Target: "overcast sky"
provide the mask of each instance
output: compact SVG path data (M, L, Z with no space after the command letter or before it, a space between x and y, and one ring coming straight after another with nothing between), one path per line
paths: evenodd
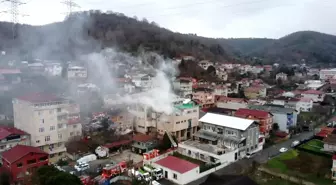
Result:
M259 37L278 38L293 32L303 30L311 30L323 32L336 35L336 0L182 0L96 0L73 0L81 7L73 9L80 11L94 9L105 11L119 12L131 17L135 16L139 19L146 17L149 21L153 21L157 23L161 26L178 32L187 33L195 33L198 35L209 37L222 37L226 38L235 37ZM19 9L22 14L29 14L29 16L19 16L20 22L36 25L41 25L63 20L68 7L57 0L21 0L29 3L21 5ZM9 9L10 3L0 3L0 12ZM10 20L10 15L4 13L0 13L0 20L5 21Z

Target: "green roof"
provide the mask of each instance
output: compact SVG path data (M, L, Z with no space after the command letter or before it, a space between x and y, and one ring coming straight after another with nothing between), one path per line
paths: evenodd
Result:
M178 105L175 106L175 108L180 109L190 109L195 107L199 105L196 105L192 102L190 102L190 103Z

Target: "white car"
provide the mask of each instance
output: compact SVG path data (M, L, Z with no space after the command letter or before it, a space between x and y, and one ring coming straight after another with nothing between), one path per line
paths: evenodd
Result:
M288 149L283 147L284 148L280 148L279 152L283 153L288 151Z
M79 163L75 165L74 168L79 172L80 171L84 171L90 168L90 167L88 163Z
M247 153L246 155L246 159L247 157L248 159L254 157L255 155L255 153Z
M292 142L291 147L294 147L300 144L300 141L296 140Z

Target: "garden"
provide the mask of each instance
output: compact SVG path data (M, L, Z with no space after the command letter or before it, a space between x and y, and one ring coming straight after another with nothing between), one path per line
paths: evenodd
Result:
M323 141L316 139L315 139L308 141L308 142L301 145L296 149L313 154L324 157L332 157L332 154L324 151L322 150L324 145Z
M332 166L332 160L328 157L315 155L307 152L296 150L289 150L289 151L278 156L268 161L265 167L266 167L275 171L308 181L318 184L324 185L325 184L332 184L332 181L330 179L331 172L330 170Z

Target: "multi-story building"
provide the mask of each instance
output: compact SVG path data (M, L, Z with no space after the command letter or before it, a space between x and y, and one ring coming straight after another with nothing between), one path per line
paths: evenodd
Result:
M309 90L305 91L301 93L304 98L308 98L313 100L313 102L322 102L324 100L325 94L324 92L316 90Z
M2 155L2 166L10 173L12 182L16 184L28 184L26 183L28 182L24 180L30 179L30 177L34 172L37 169L42 166L47 165L48 165L49 161L48 160L48 153L45 152L36 147L21 145L16 145L16 146L7 151L3 152Z
M1 153L19 144L22 145L30 145L30 141L29 134L19 129L12 127L4 126L0 126L0 156L1 154Z
M261 135L262 134L268 137L271 129L272 129L273 120L273 116L270 112L258 110L244 109L239 109L235 112L234 116L242 118L249 119L256 121L259 125L259 130Z
M277 123L279 126L279 130L284 131L288 133L289 132L289 128L292 127L296 126L297 122L297 119L298 111L294 109L290 108L285 108L284 106L276 105L249 105L248 108L250 109L261 110L269 112L273 115L273 123Z
M132 81L135 85L136 87L140 87L145 90L148 90L154 87L152 86L154 85L152 80L152 76L148 74L135 74L137 75L132 75L131 77Z
M264 97L266 97L267 90L266 87L260 86L252 86L244 89L244 94L247 98L252 99Z
M233 151L238 148L238 153L236 153L235 160L238 157L245 157L246 153L253 152L260 150L259 139L259 130L258 123L255 121L250 119L246 119L218 114L211 113L207 113L199 120L201 129L194 136L201 141L208 142L209 145L215 145L223 149L221 153L223 154L229 151Z
M247 108L248 104L247 100L246 100L242 98L233 98L222 96L216 96L216 107L220 108L233 110L237 110L241 108Z
M143 105L138 104L131 107L130 111L135 117L135 127L134 129L138 132L146 134L152 132L157 132L158 137L162 137L166 131L170 133L176 137L180 141L192 138L192 137L197 130L198 125L199 111L199 106L192 101L187 101L183 102L179 102L174 105L174 111L170 114L159 113Z
M193 79L191 78L180 77L180 78L175 79L173 83L173 85L174 89L181 92L181 96L184 97L188 96L186 95L191 95L192 93Z
M203 68L204 70L208 70L206 69L210 66L213 66L214 65L212 61L211 63L209 60L204 60L199 62L199 66Z
M69 100L57 96L38 93L37 94L33 94L16 98L13 100L14 118L14 126L30 134L30 140L31 146L38 147L49 154L50 160L51 162L55 162L65 155L66 150L65 143L69 138L69 137L81 135L81 125L79 121L79 107L73 108Z
M336 76L336 68L332 68L334 69L323 69L319 71L319 75L321 80L324 80L334 78L332 77Z
M207 88L196 88L195 90L194 88L192 95L192 99L199 103L199 105L203 108L213 107L215 104L215 94L213 89Z
M276 74L276 80L280 80L279 79L283 81L287 81L288 77L289 76L285 73L280 73Z
M72 66L67 68L67 78L70 79L86 79L88 76L88 72L86 68L79 66Z

